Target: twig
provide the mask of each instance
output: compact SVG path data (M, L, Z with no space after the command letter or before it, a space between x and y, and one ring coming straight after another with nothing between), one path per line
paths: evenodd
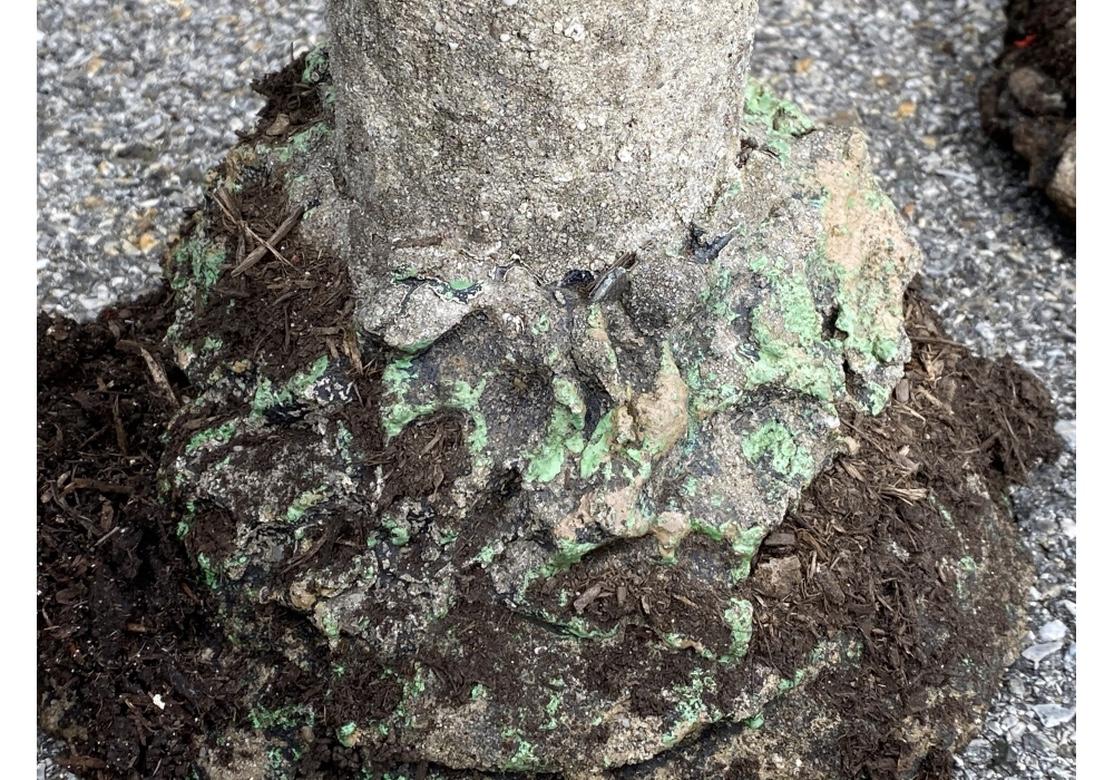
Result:
M120 530L120 526L115 526L105 534L93 544L94 549L98 547L106 541L113 535Z
M129 340L121 340L117 342L117 347L125 350L136 351L142 356L152 377L154 382L163 392L174 407L178 407L180 403L170 384L166 373L162 366L145 347L137 342Z
M226 191L218 188L214 195L214 199L228 218L234 222L239 229L237 248L237 264L236 268L240 268L244 262L244 233L250 235L257 245L255 250L263 253L262 257L268 249L281 261L288 265L292 264L272 245L278 241L274 238L269 241L260 237L242 216L240 210L230 199Z
M286 263L291 264L275 249L274 245L282 241L301 220L305 212L304 206L299 206L282 222L268 240L262 242L262 246L257 247L249 253L239 265L234 268L232 272L234 276L242 274L265 257L268 251L275 255L275 257Z
M62 489L62 495L67 495L77 490L92 488L102 493L131 494L135 491L129 486L105 482L100 480L85 478L74 478Z

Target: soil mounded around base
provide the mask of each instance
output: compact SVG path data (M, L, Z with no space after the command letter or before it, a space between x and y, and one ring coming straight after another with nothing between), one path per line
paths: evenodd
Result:
M732 770L739 777L779 777L769 752L742 756L730 767L719 766L716 748L747 730L753 744L812 741L811 764L846 777L948 777L950 760L998 682L981 671L1001 667L1000 653L1019 627L1029 569L1004 512L1004 490L1021 480L1034 462L1057 452L1047 392L1011 360L987 361L948 340L923 302L910 295L906 317L915 352L893 400L878 418L845 413L842 423L850 451L818 478L759 551L749 583L756 611L749 663L771 665L790 678L820 638L852 635L862 640L862 660L853 675L821 675L802 692L832 714L829 731L795 720L794 696L785 696L763 714L765 723L710 728L629 775L642 776L675 760L695 772ZM346 711L327 684L331 667L359 662L344 643L331 650L299 617L272 604L259 610L255 643L231 642L220 620L220 593L207 587L178 537L175 518L159 498L158 473L167 427L188 385L161 344L168 317L163 294L107 312L89 325L40 314L38 336L39 717L42 728L63 738L70 751L56 762L85 777L183 776L243 760L243 745L216 744L220 736L238 731L257 735L262 762L275 752L301 776L347 776L388 769L410 777L438 776L436 766L406 764L406 745L371 752L343 747L337 713ZM348 684L368 712L390 712L402 695L397 681L365 668L359 685ZM975 570L956 546L978 547L1007 535L1014 568ZM318 645L317 665L294 672L280 657L279 639L293 632ZM958 669L970 668L970 698L963 704L948 698L943 709L927 695ZM956 612L954 596L976 577L993 578L1000 603L978 603ZM635 691L645 709L658 706L656 680ZM301 701L306 713L279 715L264 704ZM482 675L486 658L473 658L474 669L449 669L463 680ZM981 474L990 494L972 491L968 475ZM691 613L678 603L677 622ZM658 620L671 621L666 604ZM925 744L909 743L915 730Z

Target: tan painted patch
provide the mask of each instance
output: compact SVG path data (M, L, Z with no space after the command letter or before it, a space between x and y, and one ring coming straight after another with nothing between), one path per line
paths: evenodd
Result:
M634 418L638 424L640 441L652 444L652 455L656 456L667 451L686 433L688 425L688 405L689 391L666 345L654 392L639 395L634 402Z

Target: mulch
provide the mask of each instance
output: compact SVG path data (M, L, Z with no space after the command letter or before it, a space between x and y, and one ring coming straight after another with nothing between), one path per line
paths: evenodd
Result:
M360 646L343 638L333 648L298 614L269 603L250 615L250 632L223 622L237 610L202 580L177 532L177 518L159 490L164 452L181 442L165 436L190 386L163 340L173 314L173 293L166 289L83 324L40 313L38 323L38 678L41 727L63 738L70 751L56 762L83 777L185 777L196 771L203 748L222 756L215 736L252 725L252 710L300 701L321 715L311 724L267 723L259 728L293 746L283 753L301 777L347 776L388 766L419 778L429 771L402 743L374 752L342 748L335 736L341 717L382 718L398 704L406 668L385 675ZM818 477L762 547L740 594L755 603L755 635L734 684L745 685L758 664L793 675L821 637L861 636L865 652L854 679L820 677L808 689L840 713L844 728L837 749L841 775L850 778L949 777L951 744L942 744L923 762L899 739L898 725L912 715L941 716L925 702L925 692L947 683L945 672L966 658L977 668L996 668L1000 638L1014 631L1027 566L998 499L1037 462L1059 451L1048 394L1038 381L1007 358L985 361L952 342L923 299L910 293L905 317L915 350L891 404L877 417L840 410L849 451ZM434 495L468 467L463 421L452 414L427 418L386 445L377 421L381 355L355 345L351 285L337 258L303 256L293 224L259 260L222 278L185 339L221 338L221 355L252 355L278 381L323 352L342 356L363 401L347 422L363 452L375 453L389 473L389 499ZM585 596L564 607L600 631L624 624L623 649L601 655L592 684L629 688L635 710L649 715L666 707L660 688L672 676L685 679L689 662L679 652L646 677L640 648L668 634L705 636L711 645L726 647L731 639L708 628L720 625L729 588L676 580L682 567L643 567L634 578L599 556L561 574L560 587ZM484 581L467 573L461 583L461 614L482 650L465 659L415 658L455 683L462 698L476 680L513 698L513 651L500 652L498 626L508 618ZM220 225L238 267L252 250L250 235L275 236L290 217L276 185L264 176L231 199L201 205L210 223ZM261 85L270 99L259 126L306 126L322 109L295 79L305 59ZM962 549L996 551L978 591L997 598L979 605L978 620L956 610L954 594L962 573L942 564ZM512 499L519 481L503 474L482 519ZM286 662L278 649L292 635L309 651L303 668ZM721 552L710 540L693 536L678 554L713 558ZM349 670L345 685L333 691L326 682L338 664ZM444 468L416 468L435 445ZM991 496L970 489L970 473L984 478ZM368 530L356 524L343 532L361 540ZM757 768L740 763L733 772L748 778ZM261 671L279 669L259 692ZM988 697L996 681L983 680L982 697ZM318 554L344 547L340 537ZM218 537L189 543L220 545ZM683 604L672 593L691 593Z

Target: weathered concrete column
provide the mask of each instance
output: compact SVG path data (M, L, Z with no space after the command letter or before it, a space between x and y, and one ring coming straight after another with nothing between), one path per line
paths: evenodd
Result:
M357 204L352 237L366 272L381 273L391 265L392 248L467 242L473 252L506 264L516 255L549 280L572 268L586 268L674 231L709 206L737 154L740 116L757 7L754 0L452 0L330 0L331 66L338 88L336 119L347 193Z

